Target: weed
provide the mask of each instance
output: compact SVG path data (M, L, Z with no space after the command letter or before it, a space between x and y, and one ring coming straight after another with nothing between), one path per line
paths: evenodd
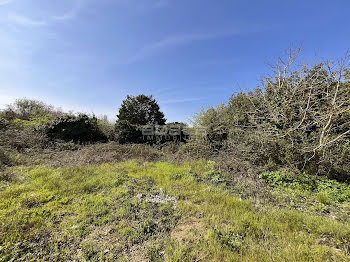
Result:
M218 229L215 226L213 229L213 234L216 239L221 242L222 245L228 247L237 252L239 252L244 242L243 241L243 237L230 229L227 230L223 232Z

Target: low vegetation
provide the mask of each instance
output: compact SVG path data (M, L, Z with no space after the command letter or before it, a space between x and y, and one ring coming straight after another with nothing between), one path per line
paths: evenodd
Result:
M274 187L290 189L296 192L300 192L302 194L308 193L313 194L317 194L320 200L326 203L331 201L340 202L350 201L350 185L325 178L323 178L301 174L296 175L291 173L283 172L272 172L270 173L263 173L260 177L264 180L270 185Z
M38 168L16 167L7 171L7 184L0 193L1 219L0 229L1 235L0 252L3 262L12 259L19 260L42 259L46 261L58 260L123 261L159 261L195 261L199 260L214 261L328 261L332 260L347 261L349 253L350 226L334 219L305 214L297 210L268 208L261 210L248 200L243 200L232 190L219 183L213 184L213 169L212 162L199 161L176 165L163 162L150 163L131 161L113 165L105 164L98 166L62 168ZM151 201L155 197L161 201Z
M265 78L261 86L254 90L233 95L227 103L201 111L194 119L193 127L189 127L184 123L168 123L157 102L151 95L129 96L124 100L118 113L116 123L109 122L108 118L80 113L66 112L39 101L20 99L0 111L0 262L5 261L349 261L350 257L350 94L349 69L346 58L338 61L324 61L314 65L294 66L298 53L290 50L286 59L279 59L272 76Z

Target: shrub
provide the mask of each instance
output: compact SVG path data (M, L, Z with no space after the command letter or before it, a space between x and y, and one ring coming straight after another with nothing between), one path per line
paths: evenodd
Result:
M190 156L194 159L207 158L211 157L212 149L210 145L207 141L195 140L197 141L192 140L190 143L181 145L179 149L179 154L182 155L186 156Z
M62 114L61 110L37 100L25 99L17 99L12 105L8 105L6 109L0 112L0 118L3 118L7 120L13 120L17 119L30 121L34 118L40 118L53 117Z
M76 116L74 115L66 115L58 117L47 125L46 124L45 130L46 134L50 139L67 141L82 142L89 142L106 141L107 139L105 135L101 131L98 127L97 120L95 117L90 117L84 114L80 114Z
M2 117L1 116L0 114L0 131L6 129L9 125L9 121Z
M260 174L260 178L264 180L270 185L276 187L282 187L307 191L317 191L317 184L318 178L306 175L299 175L291 173L284 171L278 171L274 172L267 172Z
M97 119L97 122L98 128L108 140L112 141L116 140L115 135L115 126L113 123L109 122L107 116L105 116L102 118Z
M15 103L0 111L0 146L13 150L14 149L20 151L30 148L31 149L37 149L47 147L47 143L48 141L46 136L42 129L42 127L53 119L57 115L61 114L60 111L51 106L39 101L26 99L17 99Z
M335 178L341 181L350 180L350 148L349 144L350 132L350 82L345 73L350 69L346 67L346 59L338 61L327 61L311 66L306 64L299 67L294 66L298 53L290 51L287 59L281 58L277 64L273 76L265 78L261 86L248 93L243 92L232 96L227 104L223 104L199 113L195 118L195 127L203 128L207 131L206 139L199 141L204 145L209 142L211 152L223 151L232 152L243 160L247 160L257 166L265 166L267 170L276 170L284 166L314 175L326 175L331 178Z
M0 147L0 170L5 167L8 166L10 166L12 163L11 159L8 154L7 152Z
M0 135L0 146L7 148L14 149L18 151L22 151L29 148L33 149L37 149L41 148L46 147L48 142L47 138L45 134L42 130L36 129L32 127L27 127L19 126L11 124L1 130Z

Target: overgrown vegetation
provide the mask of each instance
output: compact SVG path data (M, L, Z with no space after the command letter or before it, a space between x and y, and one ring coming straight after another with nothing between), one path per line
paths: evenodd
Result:
M317 195L320 201L326 203L330 201L343 202L347 201L348 203L350 200L350 187L349 185L325 178L322 178L308 175L291 173L280 171L282 172L276 172L266 173L262 173L260 177L264 180L270 185L275 187L286 188L291 189L298 192L302 194L311 193Z
M11 158L10 158L8 153L3 149L0 146L0 170L7 166L9 166L13 163L12 162Z
M338 61L325 60L315 65L304 64L300 66L296 65L299 50L290 50L285 58L280 58L274 67L273 74L263 80L261 86L247 93L240 93L231 97L228 103L203 111L197 115L195 125L206 129L207 135L202 141L193 141L204 146L210 145L211 152L229 154L233 157L246 160L266 170L277 170L282 167L286 167L313 175L325 175L343 181L349 180L350 168L350 150L349 146L350 130L350 89L348 59L349 55Z
M242 92L231 97L228 103L202 111L194 118L194 126L190 128L184 123L168 123L157 102L151 95L129 96L123 101L115 124L108 121L107 117L98 117L81 113L68 113L39 101L20 99L0 111L0 261L273 261L349 261L350 255L350 74L347 57L338 61L323 61L314 65L296 65L298 51L289 50L286 59L279 59L271 76L265 78L260 87L248 92Z

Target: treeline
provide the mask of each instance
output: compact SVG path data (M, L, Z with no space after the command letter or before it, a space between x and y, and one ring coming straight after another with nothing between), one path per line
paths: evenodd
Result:
M177 152L193 155L193 157L218 157L234 163L247 162L262 170L277 170L281 168L287 168L310 174L325 175L342 180L350 180L350 72L348 64L348 56L337 61L325 60L313 65L296 63L300 51L289 50L285 59L280 58L272 70L272 74L264 79L261 84L254 90L233 95L227 103L201 111L194 117L194 126L189 128L183 123L168 123L157 102L152 96L141 95L137 96L127 96L119 110L116 123L111 123L105 118L100 119L92 115L65 113L61 110L38 101L20 99L0 112L0 146L20 149L63 145L59 142L75 144L115 141L121 144L146 143L152 145L158 145L169 141L170 133L178 145ZM144 127L168 138L156 139L157 135L145 138ZM180 127L177 134L176 127Z
M7 145L13 148L20 149L31 148L37 146L45 146L59 142L71 142L81 144L100 142L115 141L121 144L144 143L150 144L163 143L170 139L164 139L175 126L181 128L187 125L183 123L170 123L166 124L166 120L157 102L152 96L139 95L137 96L128 96L123 102L118 113L116 123L110 123L106 117L98 118L94 115L90 115L79 113L75 114L71 112L66 113L59 109L39 101L27 99L19 99L4 109L0 111L1 145ZM149 131L151 127L155 133L152 136L143 134L145 129ZM176 142L183 142L180 137ZM162 135L162 139L157 138Z

